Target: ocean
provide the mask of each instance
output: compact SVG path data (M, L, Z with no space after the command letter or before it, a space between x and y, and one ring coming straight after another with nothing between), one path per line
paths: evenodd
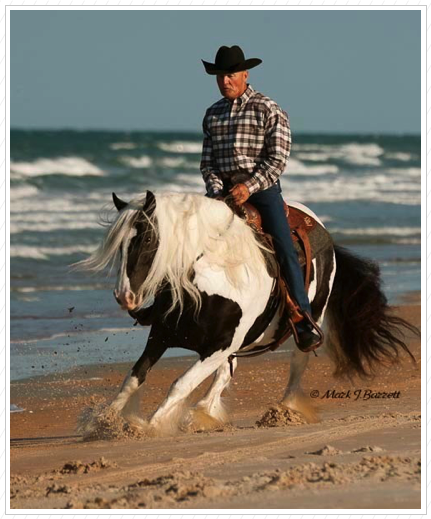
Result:
M103 221L113 209L111 198L112 190L125 201L145 190L205 193L199 169L202 135L195 133L92 131L36 131L12 130L10 138L11 156L10 178L11 328L11 380L37 375L67 371L73 367L95 363L134 362L141 354L148 335L148 328L133 327L133 320L119 308L112 295L115 279L107 273L96 275L72 271L70 265L86 256L98 246L104 233ZM385 293L391 303L397 304L405 293L420 290L421 189L420 136L350 135L294 135L291 158L281 180L284 198L306 204L321 218L337 243L378 262L381 267ZM191 354L183 350L170 350L170 355Z

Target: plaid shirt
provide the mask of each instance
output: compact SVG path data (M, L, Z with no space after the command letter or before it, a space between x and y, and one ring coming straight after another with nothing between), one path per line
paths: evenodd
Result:
M258 92L249 85L243 95L232 102L224 98L212 105L206 112L203 122L204 135L202 156L200 168L205 182L208 194L212 196L220 195L225 184L229 187L242 182L248 187L250 194L266 189L275 184L285 167L290 154L291 142L291 135L288 116L275 102Z

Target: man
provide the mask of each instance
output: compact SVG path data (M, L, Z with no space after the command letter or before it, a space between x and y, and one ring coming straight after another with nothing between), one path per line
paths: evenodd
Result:
M259 58L245 59L243 51L237 46L229 47L223 46L218 50L214 64L202 60L207 74L217 75L217 83L223 98L211 106L206 112L203 122L204 141L200 168L205 182L208 196L220 199L230 193L238 206L248 201L260 211L264 230L272 236L278 261L291 293L302 311L311 315L311 307L304 288L303 277L284 210L279 178L284 170L290 154L291 136L287 114L272 100L253 89L247 82L249 70L263 62ZM298 346L302 351L311 351L319 344L320 338L314 331L309 319L305 318L296 325L299 339Z

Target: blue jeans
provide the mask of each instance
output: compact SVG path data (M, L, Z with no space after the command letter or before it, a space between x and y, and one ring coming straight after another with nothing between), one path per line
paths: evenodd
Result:
M263 230L273 237L275 252L281 268L281 273L288 284L290 292L292 296L303 311L307 311L311 316L311 309L309 299L304 287L304 277L299 263L298 256L293 244L289 224L286 218L279 182L264 191L260 191L250 196L247 201L257 208L261 215ZM300 332L302 322L296 326Z

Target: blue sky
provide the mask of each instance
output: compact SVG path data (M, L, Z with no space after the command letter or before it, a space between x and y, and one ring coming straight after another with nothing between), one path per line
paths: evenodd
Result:
M420 11L310 11L101 11L37 11L11 11L10 39L11 43L10 60L11 127L24 128L55 128L141 130L177 130L200 131L204 110L220 97L214 77L207 75L200 60L213 62L218 46L239 44L248 57L260 57L264 63L250 72L250 82L254 88L273 98L288 112L293 130L301 132L354 133L420 133Z

